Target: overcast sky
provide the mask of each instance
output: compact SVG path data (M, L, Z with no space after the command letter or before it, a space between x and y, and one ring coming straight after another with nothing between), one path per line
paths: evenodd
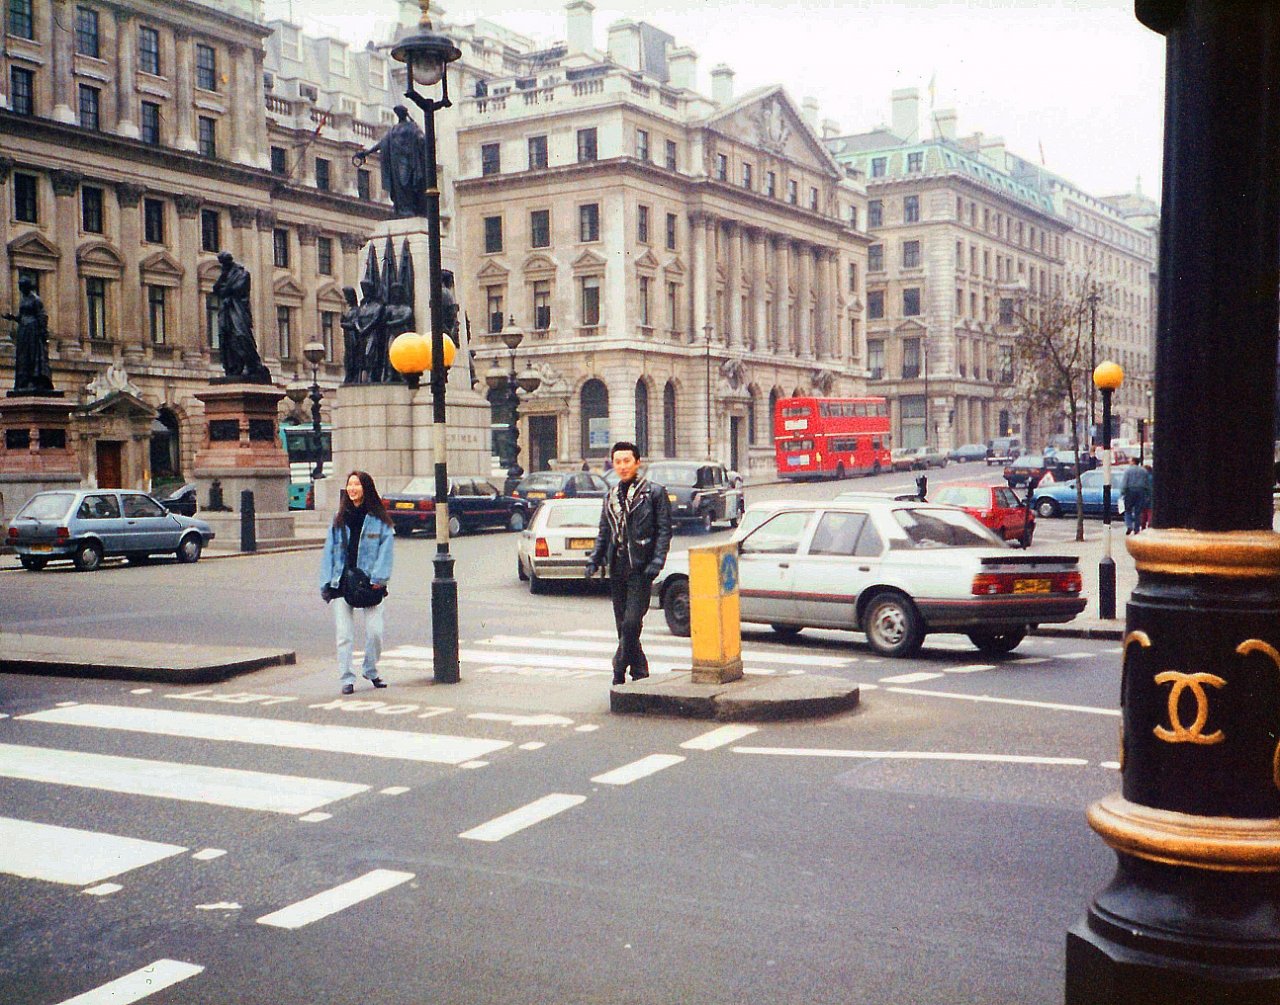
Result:
M1132 0L951 0L888 2L884 0L727 0L679 3L674 0L595 0L595 43L603 50L608 23L622 17L647 20L699 53L699 90L710 92L709 70L720 61L734 67L737 92L781 81L797 102L810 94L820 101L820 117L836 119L844 132L862 132L888 120L890 90L918 85L927 114L930 80L936 80L936 106L957 108L960 132L1003 136L1012 152L1039 163L1042 146L1046 166L1099 196L1133 190L1140 175L1143 191L1159 199L1163 116L1164 43L1134 19ZM445 5L446 21L463 21L478 15L545 42L564 39L563 0L525 0L518 6L491 0L457 0L457 6ZM359 45L398 15L395 0L363 0L364 14L351 14L352 0L292 0L294 18L315 18ZM288 15L290 0L267 0L268 17Z

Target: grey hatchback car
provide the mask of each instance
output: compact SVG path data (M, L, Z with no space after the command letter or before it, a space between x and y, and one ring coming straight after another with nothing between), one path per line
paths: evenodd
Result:
M69 559L82 571L97 569L105 556L122 555L136 565L156 553L173 553L181 563L194 563L215 535L207 522L170 512L150 496L140 491L95 489L71 491L48 491L35 494L12 520L7 533L7 543L16 551L25 570L40 571L50 560Z

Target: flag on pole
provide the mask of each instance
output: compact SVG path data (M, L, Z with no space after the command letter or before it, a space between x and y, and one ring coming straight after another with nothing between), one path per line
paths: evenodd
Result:
M1039 140L1039 147L1042 165L1043 166L1047 164L1042 140Z
M928 88L930 99L930 107L931 111L935 107L936 99L936 70L931 77Z

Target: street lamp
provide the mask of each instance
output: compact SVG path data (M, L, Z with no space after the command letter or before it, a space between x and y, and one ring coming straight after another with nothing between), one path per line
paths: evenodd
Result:
M303 355L307 362L311 364L313 380L310 390L313 438L312 443L312 451L315 464L310 475L314 491L314 483L323 477L324 454L321 438L321 408L322 392L318 383L318 367L327 354L325 345L318 341L311 341L304 346Z
M1098 366L1096 339L1097 306L1100 299L1095 282L1090 287L1090 293L1086 300L1090 307L1091 326L1090 335L1090 370L1095 372ZM1092 452L1094 432L1096 423L1096 398L1091 388L1088 413L1089 429L1089 447Z
M705 458L709 460L712 456L712 390L711 367L711 345L714 326L709 322L703 326L705 341L705 385L706 389L705 406L706 436L706 449Z
M1116 615L1116 567L1112 555L1111 516L1111 397L1113 392L1121 386L1124 376L1122 368L1114 362L1104 361L1093 370L1093 385L1101 391L1103 400L1103 498L1104 554L1099 567L1099 616L1103 619L1114 619Z
M533 370L531 361L527 361L525 371L518 375L516 368L516 351L523 340L524 335L516 325L512 315L501 333L502 340L509 350L509 371L504 371L496 359L485 375L486 384L494 394L494 403L501 405L508 420L509 432L503 440L500 461L508 472L503 492L508 495L525 472L519 463L519 449L518 410L520 401L519 392L532 393L541 385L541 377Z

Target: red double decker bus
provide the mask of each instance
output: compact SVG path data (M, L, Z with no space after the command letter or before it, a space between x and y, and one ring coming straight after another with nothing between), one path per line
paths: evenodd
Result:
M870 474L891 470L890 416L885 398L822 398L796 397L777 401L774 426L777 470L780 477L790 479L841 478L855 474Z

